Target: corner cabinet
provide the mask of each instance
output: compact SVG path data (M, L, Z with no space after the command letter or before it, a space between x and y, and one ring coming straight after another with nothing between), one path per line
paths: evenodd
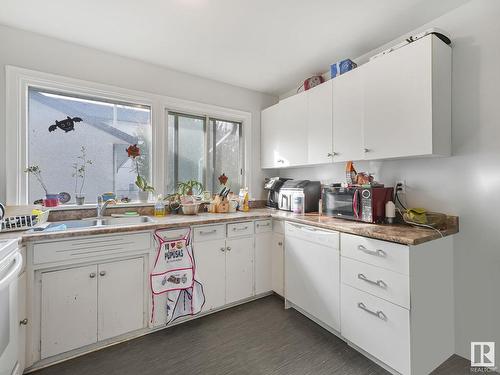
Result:
M449 156L451 152L451 48L433 35L429 35L394 51L374 59L353 70L302 93L286 98L275 105L262 111L261 131L261 168L273 168L321 164L351 160L369 160L427 156Z

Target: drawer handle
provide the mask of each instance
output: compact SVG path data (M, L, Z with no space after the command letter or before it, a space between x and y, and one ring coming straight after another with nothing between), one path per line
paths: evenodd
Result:
M280 241L279 243L278 241L278 246L282 246L283 244L284 243Z
M18 323L21 325L26 325L28 324L28 320L29 319L25 318Z
M381 288L385 289L387 288L387 284L382 280L379 280L375 281L367 278L364 274L360 273L357 275L358 279L359 279L371 284L375 285Z
M367 254L375 256L384 257L388 256L387 255L386 252L380 249L374 250L370 250L366 248L366 247L362 245L358 245L358 250L362 251Z
M248 226L246 226L242 228L233 227L233 231L238 231L247 230L248 228Z
M376 311L376 312L369 309L366 306L363 302L360 302L357 304L358 308L359 308L370 314L375 316L382 320L387 321L387 316L380 310Z
M269 227L270 225L269 221L268 223L264 224L258 224L257 222L256 226L258 227L262 226L265 227Z
M202 231L204 230L199 231L199 234L204 235L213 234L211 233L215 233L218 231L215 229L208 231Z

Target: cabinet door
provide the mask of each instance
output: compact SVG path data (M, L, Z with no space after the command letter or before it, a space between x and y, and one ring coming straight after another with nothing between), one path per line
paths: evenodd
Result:
M207 311L221 307L225 304L225 252L226 244L224 238L219 240L193 242L195 243L193 248L196 268L195 271L195 279L202 284L205 297L205 303L202 311Z
M308 105L307 112L307 136L308 164L332 163L332 84L332 79L311 89L306 92Z
M365 108L364 115L364 137L365 159L377 159L432 154L432 77L432 37L426 37L367 63L363 71Z
M364 158L363 145L363 113L364 109L363 102L362 71L365 65L332 79L333 103L333 144L334 162L340 162L354 160L360 160Z
M279 295L283 297L284 295L284 234L274 233L272 240L272 290Z
M27 322L28 324L26 305L26 293L27 289L26 272L23 272L18 278L18 318L20 322L18 326L18 353L19 373L22 374L26 366L26 346Z
M285 270L285 287L286 293L285 298L299 307L317 319L335 330L340 331L340 268L339 251L331 247L313 243L311 241L287 236L286 241Z
M272 250L273 236L272 232L266 232L255 235L255 294L259 294L271 291L272 289Z
M280 134L280 103L275 105L263 110L261 113L261 167L264 168L278 167Z
M42 273L41 280L42 284L41 291L41 359L97 342L97 265L90 266L80 267L57 271Z
M241 300L253 296L253 237L240 237L242 238L227 239L226 256L226 304Z
M280 102L280 123L278 136L280 140L279 147L279 151L278 166L295 166L307 164L307 99L306 93L301 93L285 99Z
M98 297L98 339L103 340L145 327L144 316L144 295L145 291L144 282L144 262L143 258L132 259L101 264L98 267L99 288Z

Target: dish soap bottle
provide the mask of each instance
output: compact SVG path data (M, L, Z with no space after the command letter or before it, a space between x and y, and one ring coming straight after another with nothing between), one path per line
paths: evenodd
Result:
M154 208L154 216L162 217L165 216L166 209L165 208L165 203L164 203L162 194L159 194L156 201Z

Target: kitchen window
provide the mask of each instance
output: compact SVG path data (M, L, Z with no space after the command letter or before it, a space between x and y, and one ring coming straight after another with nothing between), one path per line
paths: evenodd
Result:
M236 193L242 187L243 171L242 130L242 123L214 118L207 116L201 116L172 112L168 112L168 163L167 192L174 192L179 181L196 180L202 183L205 189L214 192L218 191L220 184L217 178L224 173L228 178L227 185Z
M85 183L82 190L87 203L95 202L98 195L107 192L115 192L118 197L128 197L136 200L138 190L135 184L136 175L132 167L132 161L127 155L126 148L132 144L137 144L141 150L140 174L151 182L151 108L143 105L104 100L94 97L84 97L43 90L31 86L28 90L28 102L27 165L38 165L49 193L69 192L74 203L76 193L80 192L81 177L76 187L74 164L82 165L82 151L91 162L86 164ZM44 191L32 174L28 181L28 201L32 202L46 196ZM68 118L76 119L72 131L55 126L55 120L61 121Z
M218 176L225 172L233 191L237 192L241 187L251 185L252 158L244 155L252 150L252 113L213 105L138 91L15 67L6 66L6 122L10 125L5 128L5 176L0 176L5 185L0 187L0 201L4 186L7 204L18 205L29 204L43 197L45 193L34 176L24 172L29 165L39 165L48 193L68 192L71 196L70 204L75 204L75 189L72 166L84 145L87 156L93 163L88 166L84 190L85 203L95 203L97 195L107 192L116 192L118 197L128 197L133 201L138 198L135 176L125 150L131 144L138 143L144 158L141 167L141 173L155 189L155 194L165 194L174 191L178 182L195 179L203 183L205 190L216 191L219 187ZM74 129L67 132L59 127L50 132L48 127L68 117L83 119L74 123Z

